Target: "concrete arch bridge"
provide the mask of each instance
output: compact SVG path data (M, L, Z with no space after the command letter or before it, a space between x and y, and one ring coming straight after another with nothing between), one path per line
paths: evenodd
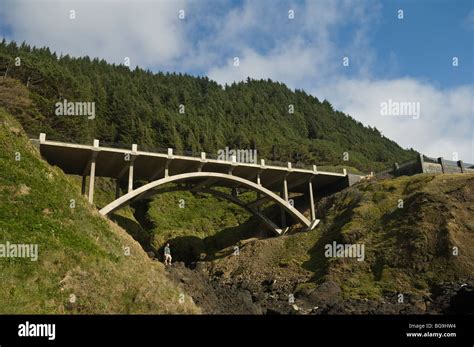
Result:
M101 214L106 215L129 204L134 201L169 191L186 190L210 194L232 202L246 209L258 217L272 230L278 235L284 234L287 229L287 216L291 217L290 222L300 223L308 230L314 229L319 222L315 212L315 198L317 193L340 190L360 180L362 176L349 174L345 171L341 173L318 171L314 164L311 169L293 168L292 163L283 166L267 165L263 159L254 164L236 162L234 157L229 160L210 159L203 151L199 157L175 155L172 148L168 148L166 153L139 151L135 144L129 149L99 146L99 140L94 140L92 145L77 144L47 140L43 132L38 139L31 139L38 147L43 158L52 165L58 166L67 174L82 176L82 193L87 194L90 204L94 199L95 177L108 177L116 180L116 198L100 210ZM261 212L259 206L270 201L278 205L282 211L279 225ZM310 214L309 219L291 203L290 194L299 194L304 196L308 202ZM257 199L249 203L241 200L236 193L237 189L246 189L257 193ZM120 183L128 185L127 193L121 196ZM215 187L224 187L232 189L233 194L225 193ZM150 182L135 188L137 180Z

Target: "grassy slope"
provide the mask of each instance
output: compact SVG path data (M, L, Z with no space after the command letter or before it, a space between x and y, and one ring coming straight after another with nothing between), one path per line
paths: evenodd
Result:
M474 223L472 217L474 210L474 175L417 175L410 177L402 177L392 180L366 183L342 193L326 203L330 224L326 229L328 235L340 242L347 243L364 243L366 247L366 261L331 260L327 266L327 277L340 282L346 293L354 296L379 295L384 292L427 291L433 283L465 278L474 273ZM460 250L458 256L453 255L454 246ZM305 265L311 267L311 258Z
M319 206L318 215L324 218L316 230L272 239L249 242L242 248L240 257L221 258L214 263L215 270L221 270L226 276L248 280L258 283L268 278L275 278L280 285L291 290L291 283L287 280L292 278L303 287L312 287L329 279L341 285L344 296L349 298L377 298L384 294L395 293L427 294L432 285L441 282L469 278L474 272L474 180L474 175L418 175L377 182L364 182L323 200ZM355 259L328 258L324 257L324 245L333 241L340 243L363 243L365 247L365 261L359 262ZM459 256L453 255L453 247L459 247ZM403 200L403 208L398 208L399 199Z
M65 176L60 169L51 167L39 158L38 152L29 142L17 121L0 108L0 243L37 243L39 248L39 258L36 263L28 259L10 258L0 258L0 313L198 313L198 309L187 296L183 304L179 302L181 291L166 278L163 265L149 259L138 244L124 231L98 214L80 194L80 189L73 178ZM130 256L124 254L123 247L130 247ZM70 208L70 199L76 200L76 208ZM21 161L15 161L15 155L18 151L21 155ZM72 304L69 299L73 293L77 300Z

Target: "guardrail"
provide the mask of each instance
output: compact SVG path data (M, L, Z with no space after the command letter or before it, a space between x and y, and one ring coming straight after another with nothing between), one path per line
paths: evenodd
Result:
M469 173L474 172L474 164L465 163L461 160L455 161L445 159L441 157L435 159L424 155L419 154L419 158L399 164L395 163L393 168L381 171L376 174L376 176L382 176L388 174L395 176L407 175L411 175L419 173L432 173L436 174L447 173L453 174L458 173Z

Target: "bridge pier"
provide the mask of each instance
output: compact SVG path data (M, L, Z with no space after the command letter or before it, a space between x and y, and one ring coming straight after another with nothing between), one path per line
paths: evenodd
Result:
M283 197L286 202L288 202L289 199L288 190L287 175L285 175L283 181Z
M128 193L129 193L134 190L133 189L134 169L134 162L137 156L137 144L132 144L132 151L130 159L129 169L128 188Z
M89 181L88 201L92 204L93 202L94 191L95 183L95 172L96 162L96 158L94 155L91 161L91 162Z
M286 220L286 214L285 209L281 206L280 205L281 217L281 227L282 229L286 228L287 225ZM283 189L281 192L281 196L288 204L288 200L286 199L285 198L285 194Z
M128 186L128 192L129 192L133 191L133 182L134 164L132 160L129 165L129 169Z
M315 206L313 192L312 178L310 178L309 181L308 186L309 190L310 208L310 220L313 221L316 219L315 210Z
M100 151L99 146L99 141L98 139L94 139L92 153L90 161L90 167L89 184L88 199L89 203L93 203L94 194L95 182L95 177L96 159L99 152Z
M167 156L168 156L165 164L164 171L164 178L170 177L169 176L169 167L170 163L173 158L173 150L172 148L168 148L167 151Z
M282 197L288 205L289 201L288 187L288 183L287 179L292 169L292 165L289 161L288 164L288 168L289 172L286 173L283 177L283 182ZM286 228L287 224L286 217L286 213L284 208L281 208L281 218L282 228Z

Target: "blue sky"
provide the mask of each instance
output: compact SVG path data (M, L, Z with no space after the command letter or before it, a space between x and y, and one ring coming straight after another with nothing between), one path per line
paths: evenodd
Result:
M473 82L474 61L473 52L474 23L472 17L469 25L468 20L468 14L473 12L472 1L421 0L417 1L408 1L386 1L383 5L383 16L392 19L380 21L380 25L374 37L374 45L379 53L381 61L389 61L393 51L397 67L393 71L393 76L402 75L407 75L432 81L442 87L449 87ZM404 9L404 20L401 21L391 14L397 12L400 7ZM459 56L460 64L458 68L454 69L450 65L453 56ZM377 68L376 74L383 77L385 70Z
M336 107L367 125L375 126L385 135L407 148L412 147L428 155L474 162L473 118L474 74L473 40L474 34L474 17L473 0L445 0L379 1L375 0L235 1L200 0L150 1L100 0L95 1L53 0L44 1L4 0L0 6L0 28L2 36L34 45L45 45L58 52L78 56L86 55L104 58L110 62L123 63L127 56L133 65L154 70L187 72L196 75L206 75L222 84L253 78L268 78L286 83L291 88L301 88L321 99L326 98ZM388 100L420 103L421 117L381 116L380 105ZM459 57L459 66L453 68L452 57ZM178 19L179 10L185 10L185 19ZM349 57L349 66L342 66L343 57ZM294 19L288 19L288 10L294 10ZM70 10L76 11L76 18L69 19ZM239 67L233 64L234 57L240 58ZM398 10L403 10L404 19L398 19Z

